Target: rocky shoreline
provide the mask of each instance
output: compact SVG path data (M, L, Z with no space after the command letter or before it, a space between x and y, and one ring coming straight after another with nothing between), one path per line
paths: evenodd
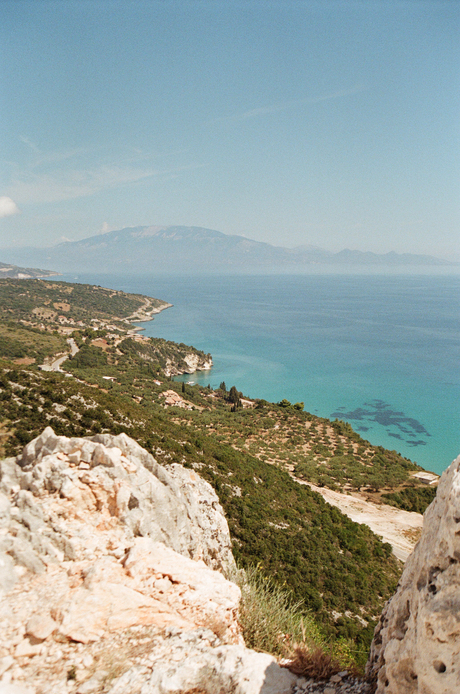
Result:
M158 307L152 306L151 299L147 296L145 299L144 305L141 307L134 313L124 319L126 323L139 322L143 323L154 320L154 316L169 308L173 307L173 304L164 301L162 305ZM142 331L146 329L141 326L136 326L131 330L134 332Z

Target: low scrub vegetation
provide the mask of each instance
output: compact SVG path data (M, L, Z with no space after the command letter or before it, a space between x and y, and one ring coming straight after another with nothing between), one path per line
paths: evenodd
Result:
M240 611L240 621L246 645L256 650L274 654L283 658L286 667L296 674L317 679L327 679L332 675L342 670L362 671L367 658L367 649L363 644L359 650L353 641L344 639L328 639L311 613L302 602L294 602L291 593L287 591L265 576L256 567L250 567L245 570L240 570L233 578L241 588L242 596Z
M326 633L365 641L377 615L397 582L399 568L389 545L382 543L365 525L357 525L307 487L299 485L283 469L267 464L246 452L239 451L216 437L204 434L153 401L138 403L129 395L84 384L60 374L42 373L5 363L0 372L0 396L4 421L8 424L9 436L3 444L5 453L13 454L50 424L59 435L82 436L102 432L126 432L154 454L158 461L166 465L175 462L197 469L215 488L228 518L236 558L243 566L258 565L265 576L270 576L314 612ZM369 625L365 629L354 615L364 616ZM341 615L336 619L331 617L333 611Z
M405 510L420 513L424 513L425 509L434 499L436 495L436 488L432 487L406 486L397 492L391 492L382 494L382 500L386 503Z
M59 352L65 352L67 348L66 340L55 332L45 332L39 329L28 326L19 325L12 321L6 322L0 322L0 358L14 360L28 358L39 364L47 357L49 357Z
M0 412L0 454L14 455L49 424L59 435L86 436L101 432L129 434L166 466L176 462L196 470L215 488L228 520L236 559L244 569L242 618L249 646L288 656L305 675L311 666L325 673L361 660L371 639L375 620L399 579L400 567L388 544L382 543L367 526L354 523L307 486L298 484L293 476L321 486L348 491L363 490L403 509L423 511L435 491L414 481L410 473L421 468L396 452L371 445L342 420L329 421L304 411L304 403L249 401L234 387L222 383L217 390L172 381L165 371L173 365L176 373L187 370L184 358L191 350L202 361L211 356L165 340L139 339L127 335L127 323L120 320L146 306L146 298L89 286L51 282L0 281ZM39 360L66 350L66 337L57 332L59 315L81 323L71 334L80 351L62 365L75 379L60 373L42 373L34 366L14 363L23 358ZM166 408L163 392L174 389L190 409ZM90 325L92 316L110 323L110 329L102 322ZM38 304L44 312L33 313Z
M148 299L151 308L161 308L166 302L141 295L129 294L124 292L86 284L69 283L47 280L30 280L0 279L0 320L28 321L34 324L56 324L59 315L63 315L64 321L87 322L98 320L111 320L115 322L130 316L143 307Z
M257 650L271 653L286 657L290 651L293 643L306 642L317 645L322 644L324 640L320 630L312 616L301 601L294 602L292 595L254 567L249 567L245 570L241 568L232 579L241 587L242 597L240 611L240 620L246 645Z

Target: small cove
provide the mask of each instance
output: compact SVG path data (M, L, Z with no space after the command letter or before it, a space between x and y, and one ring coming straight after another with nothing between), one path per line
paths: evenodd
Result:
M427 468L439 473L460 453L460 348L460 278L456 276L368 276L320 275L284 276L128 277L106 276L79 276L78 280L150 295L172 302L174 306L143 325L146 335L190 344L213 355L214 366L210 371L189 375L184 379L217 388L222 380L229 386L234 385L246 395L276 401L286 398L293 402L304 401L305 409L320 416L344 419L372 443L396 450ZM76 277L66 276L67 281L75 281Z

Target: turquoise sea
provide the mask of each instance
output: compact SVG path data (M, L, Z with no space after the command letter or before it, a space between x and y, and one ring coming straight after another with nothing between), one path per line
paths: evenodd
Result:
M146 334L189 344L212 354L215 366L209 371L187 376L186 380L216 387L224 380L229 388L233 384L247 396L276 401L286 398L292 402L304 401L306 410L321 416L346 420L365 438L375 444L394 449L428 469L440 473L460 452L460 277L456 275L435 276L303 275L173 277L69 276L62 279L98 284L157 297L175 304L144 325Z

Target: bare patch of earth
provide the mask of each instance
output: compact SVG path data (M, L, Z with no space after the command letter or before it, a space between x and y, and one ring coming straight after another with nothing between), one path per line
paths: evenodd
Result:
M347 494L334 491L324 487L319 487L313 484L294 477L299 484L307 485L315 491L321 494L328 503L339 508L343 513L356 522L368 525L375 534L392 546L393 552L398 559L405 562L419 538L423 523L423 515L418 513L405 511L385 504L377 504L366 500L359 493Z

